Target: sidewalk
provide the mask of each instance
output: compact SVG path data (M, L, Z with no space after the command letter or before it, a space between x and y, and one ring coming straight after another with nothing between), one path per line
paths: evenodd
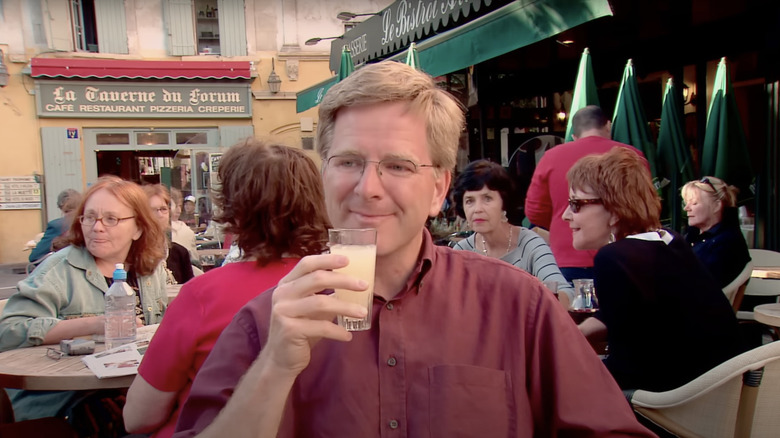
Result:
M9 264L0 264L0 299L5 299L12 295L16 290L16 285L18 282L26 277L24 270L26 266L26 263L13 263Z

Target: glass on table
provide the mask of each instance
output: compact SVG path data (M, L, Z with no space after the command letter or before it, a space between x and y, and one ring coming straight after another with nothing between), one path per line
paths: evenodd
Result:
M596 297L593 279L573 279L573 283L575 294L575 298L572 307L574 310L595 312L598 307L598 303Z

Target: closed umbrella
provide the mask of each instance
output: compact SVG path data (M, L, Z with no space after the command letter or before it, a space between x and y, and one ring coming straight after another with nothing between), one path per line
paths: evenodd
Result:
M663 100L660 127L658 139L657 158L659 177L669 179L670 183L665 198L666 207L671 219L671 228L680 232L682 223L682 212L679 191L683 184L694 179L694 171L690 151L685 142L681 111L682 105L671 77L667 82Z
M741 197L749 196L749 189L753 176L745 135L734 95L725 57L719 63L713 88L712 98L709 107L702 154L701 171L704 176L714 176L740 188Z
M656 147L651 138L644 110L639 93L637 81L632 61L630 58L626 65L619 91L612 123L612 136L613 140L623 143L632 145L644 153L650 166L651 173L654 178L658 176L656 168L655 151Z
M593 72L592 62L588 48L585 48L581 57L573 94L569 117L566 130L565 141L569 142L573 140L572 135L572 119L574 114L580 109L590 105L595 105L600 106L597 92L597 88Z
M405 63L410 66L417 70L422 70L420 65L419 56L415 42L412 42L408 49Z
M342 50L340 66L338 74L338 83L344 79L352 73L355 69L354 65L349 48L345 45Z

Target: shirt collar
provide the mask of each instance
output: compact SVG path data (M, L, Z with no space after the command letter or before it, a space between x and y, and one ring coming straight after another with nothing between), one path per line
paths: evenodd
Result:
M403 292L399 296L401 296L413 288L415 288L418 294L423 285L423 280L430 271L436 256L436 247L433 243L432 237L427 229L423 229L423 239L421 249L414 269L408 279Z
M626 236L626 238L630 238L635 239L649 241L661 241L668 245L671 243L674 238L672 234L664 230L658 230L642 233Z

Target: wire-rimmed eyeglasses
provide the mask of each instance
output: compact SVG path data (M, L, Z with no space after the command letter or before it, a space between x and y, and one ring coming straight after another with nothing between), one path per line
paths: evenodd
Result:
M420 168L433 168L438 166L431 164L418 164L408 159L398 158L388 158L378 161L367 160L357 155L348 154L344 155L336 155L327 159L327 167L335 171L343 174L352 175L363 174L368 163L373 163L377 165L377 169L380 176L387 174L391 176L403 178L412 176L418 173Z
M60 360L65 354L64 352L55 348L52 348L48 347L46 352L46 356L49 358L53 360Z
M98 220L106 227L115 227L122 221L130 219L135 218L135 216L131 216L127 217L119 218L112 216L102 217L98 217L90 215L79 215L79 221L82 225L92 227Z
M577 199L569 198L568 200L569 206L573 213L579 213L580 209L585 205L594 204L602 204L602 199L598 198L588 199Z

